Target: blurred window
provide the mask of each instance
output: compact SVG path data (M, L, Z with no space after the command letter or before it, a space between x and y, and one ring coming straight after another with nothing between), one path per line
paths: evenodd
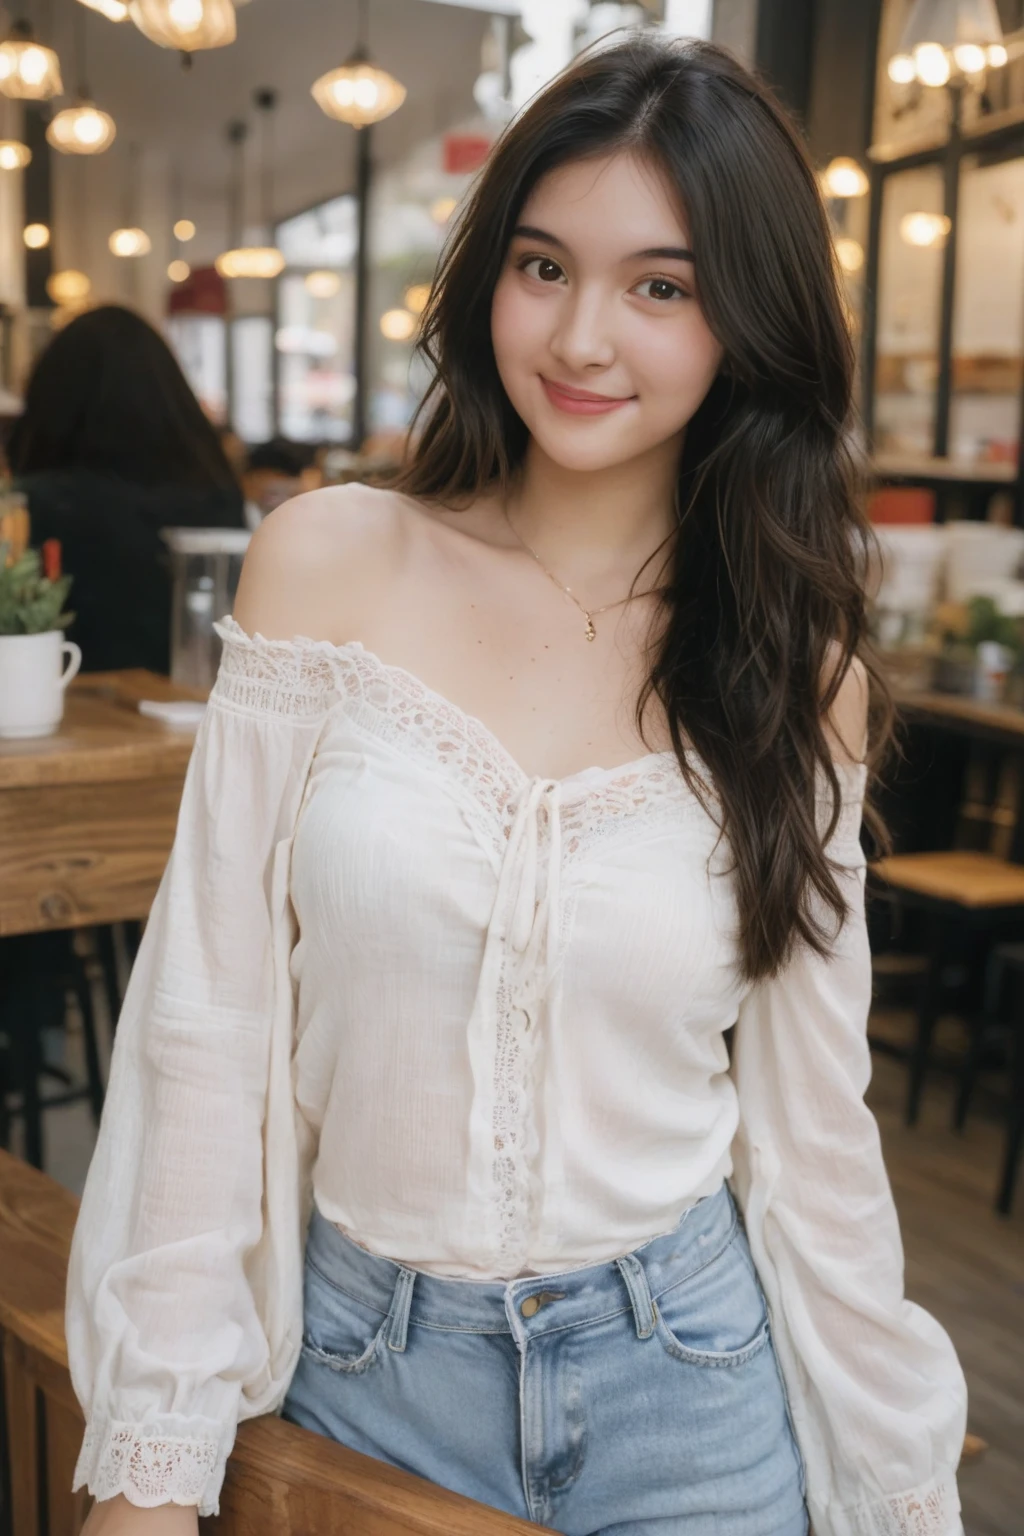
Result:
M224 424L227 416L227 378L226 327L222 315L174 314L166 320L166 335L190 384L210 418L218 424Z
M258 443L274 436L273 392L273 321L266 315L237 316L231 323L232 367L232 425L236 433L247 443Z
M979 156L968 156L961 163L958 213L949 456L968 463L1016 462L1019 437L1024 331L1024 158L986 164Z
M278 387L277 402L278 429L286 437L299 442L347 442L351 436L356 384L354 370L355 307L356 302L354 269L357 235L356 199L347 193L280 223L274 235L288 265L278 281L276 346Z
M878 283L875 379L875 441L878 451L928 457L934 453L939 352L943 251L948 233L944 213L943 175L940 166L930 165L888 174L883 184Z

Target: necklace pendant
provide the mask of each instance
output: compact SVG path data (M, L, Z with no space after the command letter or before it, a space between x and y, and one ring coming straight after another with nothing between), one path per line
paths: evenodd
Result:
M589 613L585 616L587 620L586 635L587 642L592 642L596 637L596 631Z

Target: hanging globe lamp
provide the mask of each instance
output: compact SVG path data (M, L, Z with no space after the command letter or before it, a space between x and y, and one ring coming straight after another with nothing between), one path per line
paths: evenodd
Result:
M85 155L100 154L110 147L116 135L116 126L112 117L89 101L82 101L73 107L67 108L56 114L47 127L46 136L49 143L62 153Z
M55 51L35 41L30 22L18 21L14 25L9 36L0 46L0 92L12 99L33 100L47 100L63 92L58 56Z
M0 169L9 171L22 169L30 163L32 156L31 151L27 145L17 140L3 139L0 143Z
M231 0L130 0L129 14L136 27L149 39L160 46L181 51L187 55L199 50L216 48L234 43L237 33L235 7Z

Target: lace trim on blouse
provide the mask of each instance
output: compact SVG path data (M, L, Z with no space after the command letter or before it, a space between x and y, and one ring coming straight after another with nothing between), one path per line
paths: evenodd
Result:
M86 1484L98 1502L122 1494L133 1505L149 1508L168 1503L198 1506L200 1516L218 1513L218 1498L206 1493L212 1474L223 1470L224 1455L220 1446L220 1426L211 1437L209 1426L202 1432L177 1434L149 1434L143 1426L125 1422L89 1420L73 1478L73 1491ZM188 1420L182 1420L182 1428L187 1430Z
M961 1507L955 1476L944 1473L918 1489L887 1497L880 1501L846 1510L833 1517L823 1516L823 1529L827 1532L834 1527L838 1536L958 1536L963 1531L959 1513Z

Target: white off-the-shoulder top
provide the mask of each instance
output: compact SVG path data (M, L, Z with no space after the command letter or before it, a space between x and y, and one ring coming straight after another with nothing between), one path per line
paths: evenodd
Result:
M224 657L187 775L176 840L142 943L117 1031L107 1102L72 1247L66 1328L73 1383L88 1420L74 1485L148 1506L175 1500L213 1513L238 1421L280 1408L298 1357L302 1328L303 1241L311 1201L368 1249L437 1274L489 1279L562 1270L615 1257L674 1227L685 1209L731 1176L764 1290L806 1473L814 1536L956 1536L961 1530L955 1472L965 1428L965 1381L946 1333L904 1295L901 1241L874 1120L862 1101L871 1069L865 1031L872 987L859 830L866 769L839 765L843 807L829 850L851 911L828 961L800 950L777 978L751 987L739 981L729 843L719 837L712 786L704 807L669 752L555 781L526 775L483 724L360 645L252 640L231 620L223 623ZM722 1033L737 1022L731 1065Z

